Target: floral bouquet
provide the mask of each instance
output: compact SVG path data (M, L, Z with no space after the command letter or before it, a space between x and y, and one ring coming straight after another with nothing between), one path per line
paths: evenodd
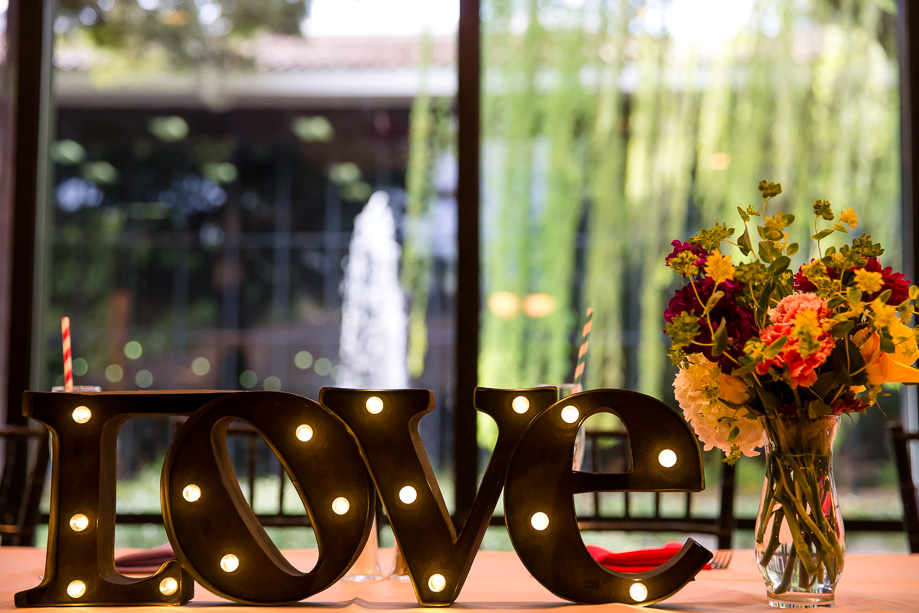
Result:
M782 192L780 185L763 181L759 186L763 201L762 207L737 208L743 226L739 236L724 224L716 224L685 242L675 241L665 264L684 279L665 312L666 332L672 338L671 359L680 368L674 382L676 400L707 450L718 446L731 464L742 455L753 456L765 440L768 470L756 530L757 555L769 588L770 602L776 606L828 604L841 569L844 551L842 526L832 478L832 444L840 414L863 411L875 403L885 382L919 382L919 370L910 366L919 356L915 332L910 325L919 291L903 275L881 265L882 247L864 234L839 247L823 248L822 241L833 233L848 233L859 225L856 213L847 207L836 219L829 201L814 201L814 229L804 263L793 271L791 257L799 251L799 244L789 242L789 229L795 216L780 212L768 216L767 203ZM736 264L721 251L725 243L746 260ZM757 241L752 240L750 226L755 217Z

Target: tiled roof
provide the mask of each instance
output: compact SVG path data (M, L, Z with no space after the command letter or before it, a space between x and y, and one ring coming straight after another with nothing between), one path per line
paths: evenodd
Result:
M379 70L416 67L422 62L422 39L417 37L318 37L308 38L289 36L264 36L244 43L240 54L254 62L258 72L313 71L339 71L375 69ZM92 48L57 47L53 62L60 71L81 71L91 69L99 60L99 54ZM435 66L449 66L455 62L456 52L456 42L454 37L437 37L430 40L431 63Z
M340 37L311 38L269 36L248 42L242 53L253 59L257 67L263 71L377 69L414 67L422 62L422 39L415 37L366 37L360 38ZM440 37L431 40L430 51L432 65L445 66L454 63L456 55L456 43L453 37Z

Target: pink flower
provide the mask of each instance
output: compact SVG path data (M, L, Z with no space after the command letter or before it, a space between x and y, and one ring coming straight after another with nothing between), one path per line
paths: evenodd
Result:
M765 360L757 364L756 370L759 375L765 375L772 365L780 369L787 368L792 386L810 387L818 380L816 369L825 363L834 349L835 340L823 325L829 314L826 302L814 294L806 293L790 294L781 300L776 307L768 311L772 324L760 332L760 339L768 345L783 337L788 337L779 354L774 358ZM815 317L806 319L816 322L816 326L808 327L804 330L816 340L818 344L816 351L802 352L801 341L795 336L797 315L804 311L814 312ZM804 323L798 326L805 327Z
M773 324L792 324L798 312L803 309L809 310L817 312L818 320L822 320L826 318L828 310L826 301L812 293L793 293L780 301L774 308L769 310L768 315Z

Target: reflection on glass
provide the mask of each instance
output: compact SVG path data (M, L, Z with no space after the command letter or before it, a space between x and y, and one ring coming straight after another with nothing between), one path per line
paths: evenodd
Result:
M899 92L894 9L877 3L768 0L547 0L543 2L482 0L482 251L483 307L479 384L491 387L526 387L546 381L569 381L575 362L579 315L589 306L595 312L585 386L635 389L673 403L673 367L667 355L662 317L673 288L663 262L675 237L689 238L687 228L709 227L717 220L736 219L736 209L756 201L759 180L781 181L785 188L783 208L801 218L810 216L812 201L826 193L832 203L870 210L863 230L890 247L882 258L896 269L902 256L899 163ZM852 470L839 471L857 482L874 483L889 459L877 442L884 428L862 421L856 426L873 430L846 449ZM881 401L887 415L898 413L896 394ZM494 425L482 421L482 442L494 438Z
M106 1L59 0L55 22L55 100L57 133L51 148L53 183L49 214L47 321L68 313L75 333L74 358L85 365L85 381L105 383L106 389L228 389L281 390L313 397L343 376L339 348L343 278L355 218L375 191L387 195L400 260L398 285L406 299L405 362L411 386L432 388L441 404L420 428L435 467L442 466L443 401L452 397L455 245L455 143L453 109L458 0L395 0L384 3L347 0L238 0L234 2ZM126 478L161 456L173 432L169 424L127 422L119 443L119 474ZM49 333L41 377L51 386L60 371L59 343ZM278 466L268 447L259 443L258 472L277 475ZM246 451L230 437L230 458L239 464Z

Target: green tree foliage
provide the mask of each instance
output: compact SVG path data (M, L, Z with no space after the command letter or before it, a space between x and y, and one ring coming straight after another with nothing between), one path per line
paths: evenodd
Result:
M651 13L665 14L670 4L612 0L561 1L489 0L483 1L483 264L485 298L515 296L522 306L529 295L548 293L554 309L544 316L484 307L479 382L485 386L516 387L569 380L573 371L579 320L587 306L595 310L586 385L628 387L667 398L671 374L661 318L673 283L662 263L673 239L687 239L691 229L729 216L758 198L751 186L768 176L788 186L791 214L807 215L816 196L863 210L867 231L890 247L884 261L895 266L901 255L898 129L899 103L893 15L886 4L830 1L759 0L736 34L723 40L670 35L665 22L655 23Z
M109 0L59 0L55 30L60 43L90 41L101 51L116 56L122 60L143 60L155 67L190 68L205 63L224 65L244 64L245 60L240 48L241 43L261 33L299 34L301 21L308 15L311 0Z

